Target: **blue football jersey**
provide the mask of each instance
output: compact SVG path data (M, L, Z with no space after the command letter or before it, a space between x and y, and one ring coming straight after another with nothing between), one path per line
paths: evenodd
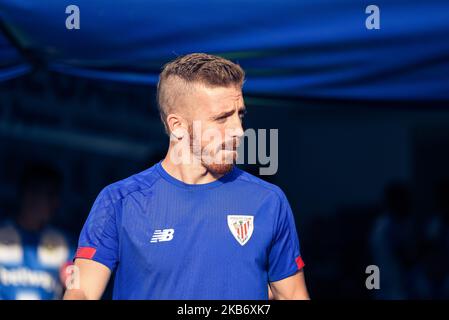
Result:
M75 258L93 259L115 272L113 299L254 299L261 300L268 299L268 283L281 280L294 274L304 266L300 253L300 248L293 215L289 204L281 189L235 167L220 179L204 184L187 184L169 175L159 162L147 170L107 186L98 195L80 235L79 245Z
M41 300L58 299L62 298L63 288L60 275L61 270L71 259L75 252L75 247L70 238L61 231L55 228L48 227L39 232L32 232L24 230L12 221L8 220L0 224L0 300Z

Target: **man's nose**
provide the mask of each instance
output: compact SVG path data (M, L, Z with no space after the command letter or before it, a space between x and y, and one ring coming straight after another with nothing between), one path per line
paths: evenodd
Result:
M244 132L241 119L239 118L241 117L236 117L236 120L234 120L232 125L231 132L231 136L238 139L242 137L244 134Z

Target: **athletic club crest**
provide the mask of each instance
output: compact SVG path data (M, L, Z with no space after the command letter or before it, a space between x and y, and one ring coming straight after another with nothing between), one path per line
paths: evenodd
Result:
M254 227L254 216L244 215L228 215L227 218L228 226L232 234L237 241L243 246L248 242L252 235Z

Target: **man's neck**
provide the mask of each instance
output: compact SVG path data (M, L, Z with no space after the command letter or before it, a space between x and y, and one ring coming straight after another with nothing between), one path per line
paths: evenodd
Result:
M185 183L190 184L203 184L212 182L222 177L224 174L214 174L202 165L201 161L194 161L191 163L183 164L185 163L177 164L172 162L170 157L171 147L161 164L164 170L173 177Z

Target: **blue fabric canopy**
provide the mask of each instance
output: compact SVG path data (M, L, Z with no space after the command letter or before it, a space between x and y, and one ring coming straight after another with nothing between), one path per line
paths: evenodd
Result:
M30 66L26 63L19 53L16 48L14 48L6 38L0 33L0 81L10 79L21 75L28 72L30 70Z
M380 30L368 30L364 24L368 15L364 9L371 3L357 0L311 0L307 1L293 0L274 1L250 0L154 0L150 1L138 0L0 0L0 18L20 45L42 59L51 70L86 77L130 82L155 84L162 64L179 55L194 52L204 52L222 55L240 63L247 73L245 92L256 95L333 99L404 100L441 101L449 100L449 0L410 1L400 0L374 2L380 9ZM64 24L68 15L65 7L76 3L80 11L80 30L68 30ZM7 77L11 48L5 47L4 39L0 38L0 66L8 66L0 71L0 79Z

